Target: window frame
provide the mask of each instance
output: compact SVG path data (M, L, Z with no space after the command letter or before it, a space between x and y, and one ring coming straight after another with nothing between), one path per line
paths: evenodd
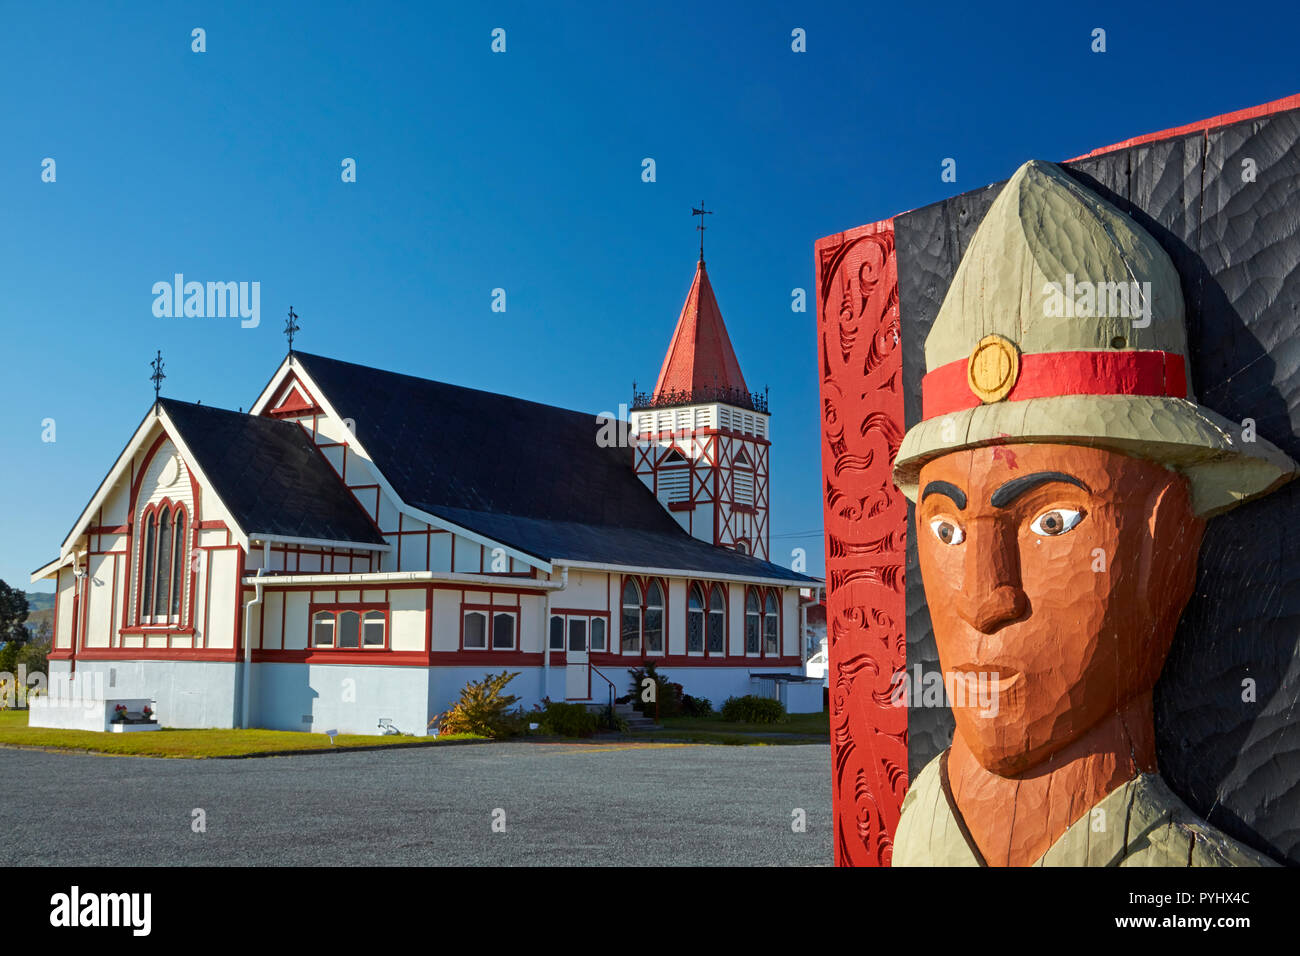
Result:
M620 614L619 655L643 656L644 644L644 590L637 578L623 577L620 587ZM626 637L627 631L626 624L630 612L634 616L636 623L636 647L628 650ZM627 593L629 586L635 590L636 600L629 604Z
M522 614L520 604L495 604L489 594L489 603L481 603L473 601L461 601L460 628L458 647L460 652L481 653L491 652L499 654L520 652L522 637L521 628ZM465 643L467 616L471 613L482 613L486 619L485 635L486 647L468 647ZM512 643L510 647L495 647L496 630L496 618L500 615L509 615L512 619ZM550 625L549 619L543 637L543 654L549 646Z
M705 614L706 627L705 636L705 656L720 657L729 656L729 631L728 626L729 606L729 593L726 585L719 582L713 582L708 592L708 603ZM717 651L709 649L709 630L714 613L721 616L721 649ZM720 608L714 611L712 600L716 593L720 599Z
M763 619L764 597L765 588L751 586L746 589L744 612L744 656L749 657L761 657L763 646ZM754 651L750 649L750 621L751 617L755 618L756 635Z
M620 622L618 655L645 658L664 658L669 656L669 624L671 612L670 594L667 579L657 576L623 575L620 580L619 597L619 614ZM646 616L650 610L660 611L661 650L650 652L646 639ZM624 616L634 609L638 624L638 649L633 651L624 649L623 632ZM648 604L651 584L658 587L661 603L652 607ZM628 604L626 594L629 585L634 587L638 596L637 604Z
M193 611L193 577L188 559L195 528L186 502L165 497L142 507L139 517L139 543L133 549L136 563L137 585L135 597L135 628L149 632L188 632ZM167 555L162 555L161 524L167 520ZM167 591L162 599L163 614L155 613L164 587Z
M771 657L780 658L782 654L781 601L775 588L767 588L763 607L763 613L762 648L764 657ZM768 652L768 621L772 622L773 627L774 651Z
M370 602L324 602L309 604L307 650L314 652L342 652L347 653L387 651L391 649L391 615L389 606ZM358 646L342 646L340 618L345 613L356 613L358 617ZM365 630L366 617L374 612L383 615L384 641L379 645L366 645ZM329 614L333 619L333 645L316 644L316 628L318 615Z
M698 582L688 582L687 589L686 614L686 652L688 657L706 657L708 642L708 634L709 612L706 593L702 584ZM699 619L699 630L700 646L698 651L691 649L693 621L695 614ZM692 606L698 596L699 608Z

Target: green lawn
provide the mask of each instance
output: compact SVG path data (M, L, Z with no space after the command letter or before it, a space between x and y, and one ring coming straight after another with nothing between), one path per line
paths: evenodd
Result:
M789 715L785 721L773 724L756 724L733 721L724 721L717 715L702 718L684 717L662 718L663 730L637 733L638 738L668 737L702 743L743 744L768 743L773 744L810 742L809 738L829 742L829 714L824 711L820 713ZM788 737L799 734L802 739Z
M27 727L27 710L0 711L0 746L15 746L135 756L191 758L226 757L293 751L313 751L352 746L398 746L432 742L432 738L400 736L337 735L332 743L324 734L288 731L221 729L166 729L154 732L115 734ZM437 738L439 742L480 739L473 735L445 735Z

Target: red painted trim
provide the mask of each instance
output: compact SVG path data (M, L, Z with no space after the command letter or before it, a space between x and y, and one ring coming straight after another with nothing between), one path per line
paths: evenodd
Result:
M1066 395L1124 395L1187 398L1187 382L1183 355L1160 351L1071 351L1020 355L1020 375L1004 401L1011 402ZM968 359L958 359L927 373L922 380L922 417L926 420L980 406L982 401L970 389L967 378Z
M430 655L419 651L401 652L386 650L374 650L310 648L285 650L253 650L252 657L253 662L262 663L352 664L366 664L396 666L414 666L427 667L431 665Z
M1231 112L1177 127L1136 137L1108 146L1096 149L1066 161L1074 162L1114 151L1198 132L1205 132L1212 129L1295 109L1300 109L1300 94L1294 94L1268 103Z
M80 660L194 660L230 662L240 659L233 649L183 648L117 647L119 648L96 648L82 651L77 655Z
M385 588L383 602L340 602L308 603L307 641L310 651L336 655L341 653L360 652L372 654L391 650L391 618L389 596ZM338 645L339 623L338 618L341 613L350 611L358 614L358 648L343 648ZM379 646L364 645L364 618L367 613L380 612L384 619L384 644ZM314 629L315 619L318 613L333 613L335 618L334 631L334 646L314 645Z
M185 636L192 636L196 633L194 627L142 626L132 626L119 629L119 635L131 635L166 636L176 635Z
M495 604L495 592L490 592L490 603L485 605L466 602L463 594L460 609L460 631L458 647L461 653L469 652L476 655L482 653L501 655L520 653L522 621L522 605L516 597L516 604ZM465 621L467 614L473 612L486 614L485 638L486 648L467 649L464 643ZM493 648L495 616L502 613L511 614L514 619L513 647L509 648Z

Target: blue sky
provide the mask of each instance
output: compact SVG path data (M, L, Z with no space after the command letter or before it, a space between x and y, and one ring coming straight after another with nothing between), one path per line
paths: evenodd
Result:
M814 240L1000 179L1028 158L1060 160L1119 140L1300 92L1294 43L1300 16L1294 5L1182 3L1160 12L1134 4L1034 5L1032 15L954 4L353 4L5 3L0 8L0 350L6 358L0 390L0 578L25 587L29 571L49 559L153 400L148 361L161 348L167 369L164 395L233 408L249 405L284 355L284 310L296 307L303 350L596 413L627 401L633 380L652 385L691 279L698 246L690 206L703 198L714 211L705 245L710 275L749 385L772 388L774 561L803 546L813 572L822 568L815 312L792 313L791 289L812 289ZM155 318L151 287L179 272L196 280L261 282L261 325L247 330L235 319ZM957 183L940 181L943 158L957 159ZM506 289L507 312L491 312L491 289ZM1094 27L1107 30L1104 55L1089 50ZM357 160L357 182L340 181L343 158ZM491 30L506 29L506 53L491 52ZM191 52L192 28L206 30L206 53ZM807 53L791 51L792 29L806 30ZM56 160L56 182L40 181L44 158ZM643 158L656 160L656 182L641 181ZM42 420L55 419L56 442L42 442Z

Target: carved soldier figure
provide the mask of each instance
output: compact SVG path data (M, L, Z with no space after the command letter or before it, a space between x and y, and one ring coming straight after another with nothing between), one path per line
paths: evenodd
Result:
M1240 427L1197 403L1188 378L1184 305L1177 273L1165 251L1136 223L1053 165L1034 161L1019 169L992 205L962 260L927 340L922 420L905 435L895 462L894 480L916 505L916 536L925 592L943 672L991 689L994 707L979 705L983 694L952 703L956 729L951 747L923 769L906 794L893 851L893 865L1267 865L1270 861L1199 819L1162 781L1157 767L1152 696L1183 609L1194 589L1198 551L1206 519L1275 489L1294 475L1298 465L1264 439L1243 440Z

